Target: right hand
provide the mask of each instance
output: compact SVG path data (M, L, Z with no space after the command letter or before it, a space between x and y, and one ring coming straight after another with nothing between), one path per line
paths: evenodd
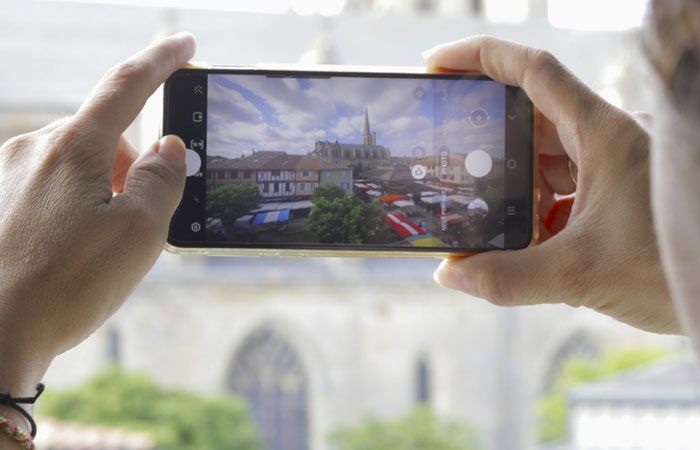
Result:
M585 306L641 329L661 333L680 333L680 328L660 262L650 206L649 159L650 139L648 133L632 115L611 105L594 93L548 52L485 36L477 36L435 47L425 54L429 68L480 72L498 81L523 88L542 115L536 144L540 162L538 178L540 195L538 212L541 234L538 244L520 251L495 251L461 259L445 260L436 272L435 278L441 285L483 298L497 305L512 306L546 303L564 303L574 306ZM552 211L556 194L567 195L576 193L570 214L563 218L561 227L546 229L542 224ZM577 183L571 179L569 160L578 167Z

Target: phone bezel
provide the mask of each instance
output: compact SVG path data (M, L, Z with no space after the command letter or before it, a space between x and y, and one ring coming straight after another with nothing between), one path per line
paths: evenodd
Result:
M192 221L190 217L183 223L180 217L182 202L171 222L166 249L178 253L242 256L271 255L280 256L348 256L371 257L416 256L451 257L493 250L486 248L448 247L414 247L382 245L326 244L235 243L231 242L178 239L176 231ZM349 69L343 70L281 68L277 69L258 67L199 67L181 68L165 82L163 98L163 123L162 134L179 134L172 126L172 112L179 107L177 99L172 94L173 87L183 75L236 74L285 77L299 77L312 78L340 76L347 77L491 80L488 76L466 73L428 73L416 71L398 71L386 68L381 71ZM522 197L524 204L518 216L520 231L518 245L506 246L507 250L525 248L535 242L537 234L535 173L537 162L534 151L536 114L532 104L520 88L510 86L509 89L517 89L519 93L517 104L520 113L524 107L526 116L518 122L529 135L519 152L519 165L524 161L527 167L522 172L526 177L525 186L513 190L529 194ZM189 178L182 198L186 198L192 188ZM513 239L512 231L507 228L503 231ZM506 158L514 150L506 147ZM202 158L203 170L206 171L206 158ZM505 192L506 199L510 192Z

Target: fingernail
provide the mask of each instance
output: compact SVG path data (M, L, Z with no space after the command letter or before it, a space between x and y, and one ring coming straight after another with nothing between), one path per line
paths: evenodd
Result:
M434 280L441 286L447 288L461 291L466 293L472 295L472 286L468 279L464 273L452 267L449 262L445 260L440 265L434 274Z
M196 50L197 42L195 37L192 33L188 32L180 32L170 36L169 39L175 39L181 41L182 44L186 44L186 50L188 54L188 58L191 58L194 54Z
M424 58L423 59L427 60L437 51L438 47L439 46L435 46L433 47L423 51L420 55Z
M179 32L174 34L170 36L171 38L180 39L186 39L184 38L196 40L194 39L196 39L194 35L190 32L183 31L185 32Z
M179 170L184 170L185 162L185 143L181 138L175 135L168 135L161 138L157 151L157 153L173 167Z

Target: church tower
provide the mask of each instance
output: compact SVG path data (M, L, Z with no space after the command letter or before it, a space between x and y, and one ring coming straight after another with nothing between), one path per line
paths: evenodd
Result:
M363 138L363 145L376 145L376 134L372 133L370 128L368 114L368 110L366 107L365 112L365 120Z

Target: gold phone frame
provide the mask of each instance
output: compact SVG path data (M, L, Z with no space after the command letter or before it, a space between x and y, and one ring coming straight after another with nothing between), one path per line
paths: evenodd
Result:
M458 259L478 254L474 252L444 251L387 250L320 249L254 248L220 248L198 247L180 247L166 242L165 250L173 254L239 257L253 257L270 256L288 258L317 257L376 258L422 258L445 259ZM305 65L271 64L265 63L254 65L213 65L203 62L191 62L182 68L203 70L214 69L284 70L310 71L362 72L422 74L429 73L422 67L326 65ZM533 185L532 236L530 246L534 245L539 239L539 222L537 214L539 199L538 177L537 176L539 163L537 153L541 115L537 108L533 106L534 121L533 128Z

